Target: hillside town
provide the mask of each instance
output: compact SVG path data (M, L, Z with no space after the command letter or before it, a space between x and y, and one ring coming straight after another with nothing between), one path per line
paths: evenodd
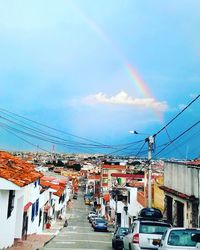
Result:
M20 0L5 0L0 2L0 190L0 250L194 250L200 250L200 83L200 0L143 1L139 0L36 0L32 1Z
M136 217L141 209L148 207L148 164L145 159L108 157L101 155L86 155L54 154L23 152L8 152L0 151L0 202L1 206L0 223L4 226L0 228L0 249L4 249L9 248L15 245L20 241L25 241L32 235L44 235L46 231L58 223L62 223L63 227L70 209L70 203L74 196L81 192L88 196L88 203L84 203L94 208L108 223L114 227L130 227ZM152 201L152 207L161 210L164 218L175 227L198 228L200 221L200 213L199 204L200 196L199 192L200 184L199 178L200 160L188 161L164 161L160 160L151 162L152 172L151 179Z

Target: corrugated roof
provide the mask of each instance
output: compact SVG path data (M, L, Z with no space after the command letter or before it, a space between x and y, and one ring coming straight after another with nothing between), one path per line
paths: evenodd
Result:
M7 152L1 151L0 152L0 177L5 179L17 185L18 186L22 187L27 185L42 177L44 175L36 170L34 165L16 157Z

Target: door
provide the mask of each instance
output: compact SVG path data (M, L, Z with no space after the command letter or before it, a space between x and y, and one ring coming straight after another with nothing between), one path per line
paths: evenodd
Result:
M28 216L26 210L23 215L23 219L22 232L22 239L25 240L27 239L28 225Z

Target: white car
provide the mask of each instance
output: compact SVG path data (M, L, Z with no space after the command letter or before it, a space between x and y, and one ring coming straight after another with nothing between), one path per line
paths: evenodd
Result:
M154 249L158 249L158 245L154 243L161 241L160 240L162 236L168 228L172 226L168 223L163 221L157 220L136 219L131 226L128 233L123 239L124 250L134 250L149 249L147 250Z
M192 250L197 249L197 247L198 243L196 241L192 240L192 237L197 234L200 235L200 229L190 228L170 228L172 229L168 229L163 235L160 242L159 244L158 242L159 248L157 249L162 250L174 250L172 249L179 250Z

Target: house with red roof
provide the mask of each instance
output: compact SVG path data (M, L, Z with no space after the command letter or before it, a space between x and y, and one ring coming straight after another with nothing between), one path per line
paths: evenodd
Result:
M67 186L67 178L65 177L60 178L48 176L44 176L40 179L40 183L41 187L48 190L49 197L48 200L45 205L44 212L44 219L45 226L50 223L54 223L57 219L62 218L64 218L66 214L66 210L67 202L69 199L70 192Z
M21 239L26 238L27 234L36 233L38 229L39 219L39 210L40 206L39 202L40 192L40 187L39 182L43 174L35 170L35 166L6 152L0 151L0 202L1 206L0 221L0 225L4 225L0 227L0 233L1 237L0 244L0 249L9 247L13 244L15 238Z

